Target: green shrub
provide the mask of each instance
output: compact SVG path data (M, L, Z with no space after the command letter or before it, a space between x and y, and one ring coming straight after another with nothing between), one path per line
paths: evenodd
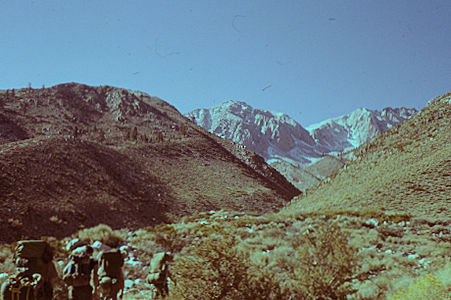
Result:
M2 263L6 262L4 261L13 255L13 250L11 246L6 244L4 245L0 245L0 263L4 264Z
M217 299L230 298L237 299L244 287L246 275L245 257L241 255L234 249L235 241L233 237L223 238L218 238L210 237L199 246L191 249L190 253L179 258L175 262L173 270L173 278L176 284L175 288L172 292L172 297L179 299Z
M347 295L356 292L351 288L349 283L352 281L355 268L355 262L356 258L355 251L348 243L348 234L344 233L336 224L325 223L316 229L308 232L302 237L303 242L296 251L299 261L299 265L294 271L295 277L302 288L303 297L309 299L345 299Z
M164 249L169 251L176 252L180 251L185 245L183 241L179 237L177 232L173 225L164 224L160 224L155 226L152 231L155 235L154 237L155 243L159 245Z
M90 241L91 243L95 241L99 241L109 246L113 247L117 247L124 242L124 238L121 237L118 233L114 231L108 225L100 224L94 227L85 229L78 232L77 237L80 239Z
M411 285L406 289L402 289L393 294L389 299L392 300L402 300L406 299L413 300L434 299L438 300L445 299L450 299L451 291L451 287L449 284L447 285L435 275L427 274L418 279L415 283Z
M14 248L10 245L5 245L0 245L0 273L7 273L11 274L14 271L15 267L13 259L13 250Z
M170 295L170 299L281 299L280 291L278 281L274 280L274 276L262 269L250 265L248 254L237 250L236 245L236 239L232 236L210 236L198 246L193 248L186 254L176 259L173 269L173 278L175 286Z
M344 233L337 225L324 222L293 238L298 241L290 243L281 242L281 235L277 239L261 236L258 240L263 244L272 241L267 247L250 247L254 242L241 241L234 234L212 235L204 238L200 244L182 252L175 261L173 269L173 278L176 284L171 293L171 299L311 299L344 299L348 295L355 292L351 287L351 282L354 278L356 251L348 244L348 234Z

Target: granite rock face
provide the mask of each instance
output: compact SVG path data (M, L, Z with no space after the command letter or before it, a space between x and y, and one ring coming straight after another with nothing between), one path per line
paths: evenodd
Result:
M398 108L386 108L381 111L365 109L358 109L350 114L318 123L305 128L286 114L254 108L243 102L230 100L209 109L197 109L185 115L207 130L217 135L245 145L248 149L257 153L268 161L277 160L284 160L296 165L313 163L328 154L350 150L367 142L386 130L406 120L416 113L416 109Z

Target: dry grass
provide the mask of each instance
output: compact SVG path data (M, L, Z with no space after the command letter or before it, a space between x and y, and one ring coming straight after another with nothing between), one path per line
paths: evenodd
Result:
M287 162L283 161L276 161L270 164L273 167L282 174L301 191L305 191L305 190L314 186L319 183L321 179L320 175L309 171L305 168L293 165Z
M306 171L316 175L317 177L322 179L327 177L334 171L342 167L346 162L346 160L337 158L338 157L330 156L326 156L324 157L318 161L307 167L306 166Z
M426 299L450 299L451 291L451 263L448 262L443 268L433 273L429 273L416 278L410 278L402 282L393 294L388 297L389 300L400 300L407 299L419 300Z
M357 150L357 157L331 176L330 182L324 182L306 193L304 197L299 197L285 210L304 211L311 211L329 209L356 208L354 209L369 208L380 209L389 212L405 212L411 214L449 218L449 212L451 189L451 146L449 142L451 138L451 105L444 101L435 101L409 120L398 126L387 131L370 143Z

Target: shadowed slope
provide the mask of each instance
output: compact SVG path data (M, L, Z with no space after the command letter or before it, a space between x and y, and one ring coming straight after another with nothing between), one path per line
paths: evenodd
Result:
M64 236L77 230L82 226L90 226L102 223L108 224L116 228L125 227L133 228L167 220L165 214L170 208L172 203L167 197L159 196L168 194L168 190L158 178L125 155L101 145L82 141L58 138L27 140L0 146L0 211L2 228L11 228L6 231L2 230L0 238L8 240L25 235L36 237L41 235Z
M2 229L0 240L15 240L23 235L35 238L42 235L67 236L82 226L92 226L103 222L115 228L137 228L164 222L174 222L183 216L203 211L225 209L264 212L278 209L300 192L260 157L235 144L212 135L183 117L175 108L158 98L139 92L110 87L93 87L72 83L39 90L27 89L6 92L1 90L0 123L0 218Z

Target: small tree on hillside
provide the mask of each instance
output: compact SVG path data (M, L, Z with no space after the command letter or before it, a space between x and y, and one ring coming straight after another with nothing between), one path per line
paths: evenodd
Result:
M74 139L78 138L78 136L79 130L77 126L74 128L73 127L73 131L72 135Z
M155 135L155 141L158 142L163 142L164 140L164 136L162 132L158 131Z
M100 127L97 131L98 134L97 139L98 142L103 143L105 140L105 133L103 129L101 128Z
M131 131L130 136L131 140L136 141L138 137L138 131L136 126L132 128Z

